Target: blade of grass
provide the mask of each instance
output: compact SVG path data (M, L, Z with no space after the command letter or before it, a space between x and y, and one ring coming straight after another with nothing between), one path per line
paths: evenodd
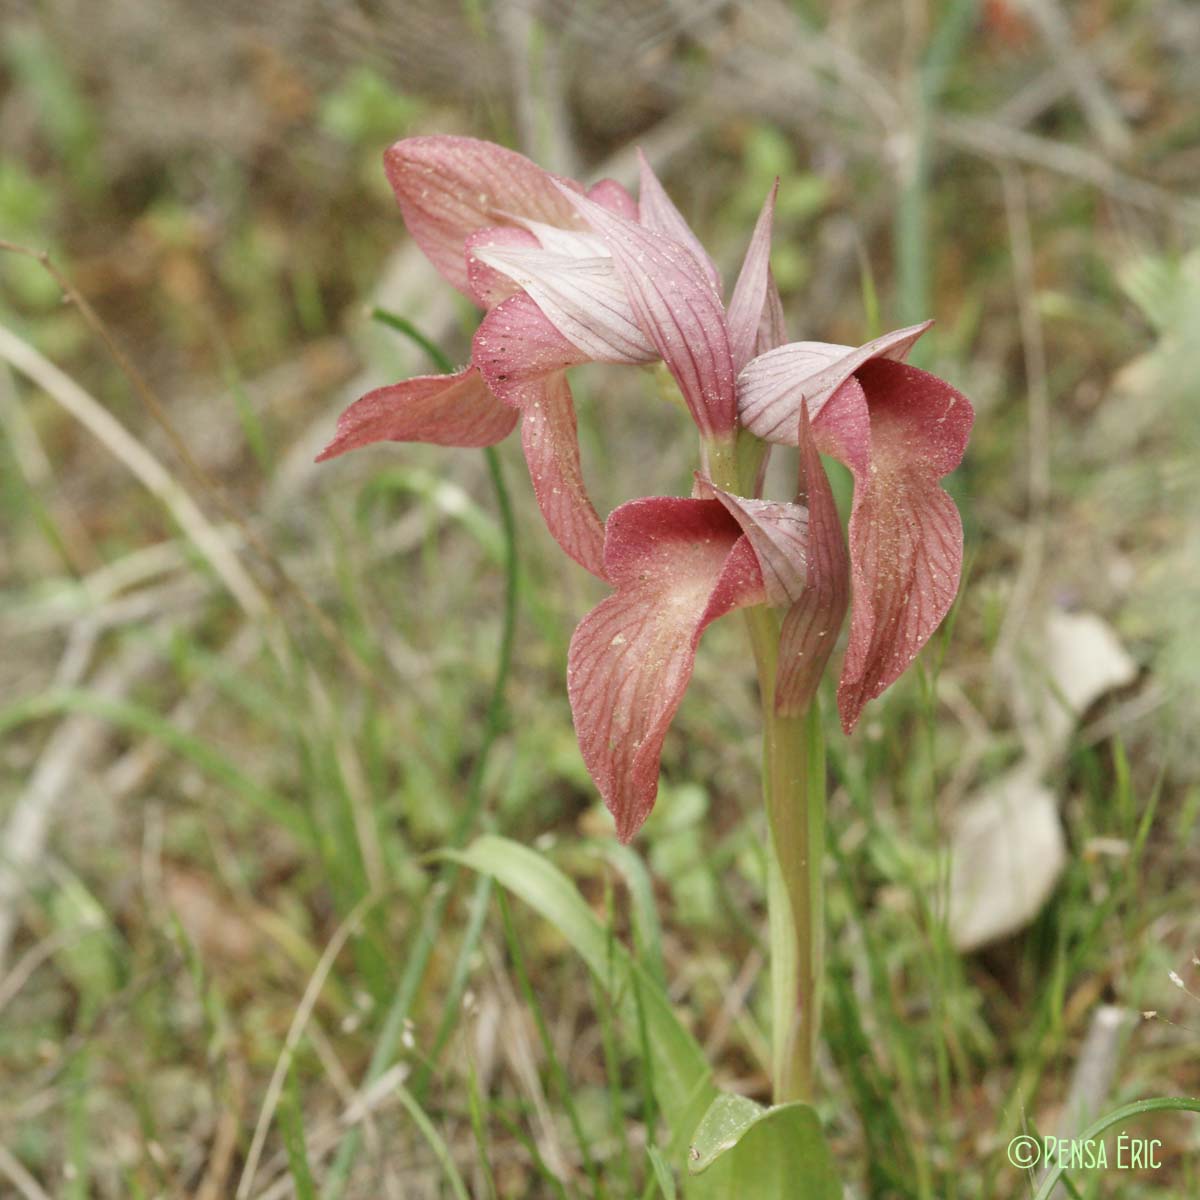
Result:
M479 1091L478 1081L473 1054L467 1056L467 1076L468 1110L472 1131L478 1152L479 1163L489 1200L499 1200L495 1179L488 1156L483 1099Z
M562 1104L579 1148L584 1168L591 1182L594 1194L600 1195L600 1185L598 1171L576 1107L568 1078L555 1049L542 1009L525 967L523 954L505 895L501 891L497 896L513 969L522 995L531 1013L544 1050L551 1075L560 1094Z
M619 1148L618 1161L622 1182L621 1194L633 1196L635 1190L628 1135L629 1124L625 1116L619 1054L612 1003L593 976L589 981L593 1002L599 1021L608 1089L610 1127L614 1140Z
M448 1147L419 1103L403 1085L398 1085L396 1089L397 1097L432 1150L453 1193L457 1200L471 1200L465 1185L454 1163Z
M1124 1106L1100 1118L1080 1134L1078 1140L1081 1144L1093 1141L1113 1126L1150 1112L1172 1111L1200 1113L1200 1099L1167 1097L1134 1102ZM1033 1200L1048 1200L1063 1176L1065 1166L1060 1163L1053 1167L1043 1180Z
M65 688L48 691L0 710L0 737L21 725L53 715L78 712L98 717L123 730L139 733L159 741L169 749L187 759L215 780L260 810L271 819L303 839L307 838L306 822L293 802L258 784L205 741L180 729L154 711L133 702L106 698L84 689Z
M459 1019L463 997L470 974L471 960L478 946L492 896L492 882L489 876L480 876L473 891L467 922L456 961L442 1001L444 1012L425 1062L414 1079L411 1089L414 1095L423 1102L432 1072L444 1047Z
M501 1111L494 1114L506 1130L528 1153L535 1169L559 1200L569 1200L562 1182L546 1163L536 1144L518 1124Z
M953 0L933 35L918 70L915 89L911 152L905 165L895 216L895 229L898 321L902 324L913 324L927 317L930 306L930 275L928 213L931 128L947 74L974 19L976 0ZM929 352L917 347L911 358L918 363Z
M316 1200L316 1191L309 1164L298 1080L293 1066L289 1072L286 1086L280 1102L279 1115L283 1140L297 1200Z
M487 446L484 453L497 502L505 548L505 596L500 639L492 688L486 709L483 732L463 804L450 837L450 846L461 847L478 819L483 803L483 780L491 749L504 721L507 682L511 667L517 608L519 567L514 512L497 451ZM460 871L457 863L444 862L424 904L422 922L411 947L404 972L377 1039L363 1085L365 1091L391 1065L407 1019L441 929L447 905ZM352 1127L341 1144L322 1191L323 1200L336 1200L342 1193L361 1144L361 1131ZM416 341L445 373L453 367L441 351L404 318L376 309L372 315Z
M623 878L630 895L634 942L639 958L659 985L665 985L666 978L662 947L662 931L655 902L652 880L643 859L630 847L610 841L599 845L599 851L617 870Z
M677 1192L674 1178L664 1157L654 1146L649 1146L648 1155L653 1170L653 1183L661 1193L664 1200L676 1200Z

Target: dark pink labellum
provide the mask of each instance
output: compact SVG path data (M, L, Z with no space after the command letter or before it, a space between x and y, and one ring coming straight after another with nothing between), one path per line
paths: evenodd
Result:
M613 214L584 198L563 192L608 244L638 323L674 376L697 426L705 437L728 439L736 428L736 398L732 359L722 303L691 250L661 234Z
M649 815L656 797L662 744L692 674L696 649L704 629L721 614L765 600L762 576L753 552L737 523L716 500L653 498L625 504L611 515L606 527L604 568L616 591L581 621L571 641L568 662L568 690L583 759L616 822L619 839L628 843Z
M973 411L967 399L941 379L913 367L881 358L864 364L828 403L829 420L813 422L818 445L822 444L822 424L833 434L836 408L863 408L870 413L869 463L863 468L861 447L846 447L834 433L825 448L848 463L856 479L849 533L853 593L850 636L838 692L842 722L848 733L855 725L866 702L882 693L908 666L948 612L958 590L962 556L962 526L954 501L940 488L939 479L960 464L973 421ZM851 417L842 427L855 428L859 422Z
M384 153L385 168L411 236L443 276L464 294L470 295L464 248L470 234L502 223L501 213L515 214L559 226L574 227L580 223L556 184L579 191L579 184L551 175L522 155L489 142L454 136L425 136L399 140Z
M335 436L316 461L326 460L360 447L384 440L432 443L445 446L478 447L493 445L509 435L516 423L517 413L494 398L477 369L472 365L454 375L418 377L374 390L350 405L339 417Z
M495 395L521 412L523 446L535 494L549 530L566 552L592 573L603 577L603 527L587 494L582 475L573 402L564 372L588 357L562 335L527 295L517 294L493 309L478 327L473 344L473 358Z
M785 716L802 714L813 700L845 617L849 591L849 572L847 551L833 495L809 423L807 404L802 406L800 434L800 496L808 513L807 566L804 591L790 606L782 622L774 699L776 710Z

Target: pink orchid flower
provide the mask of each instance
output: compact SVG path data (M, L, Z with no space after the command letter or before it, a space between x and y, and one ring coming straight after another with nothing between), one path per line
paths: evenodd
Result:
M374 390L346 409L321 460L385 439L477 447L502 441L521 418L523 447L537 498L549 529L569 555L595 574L603 575L603 527L584 486L567 368L589 361L646 365L663 356L672 369L692 372L684 393L700 426L731 439L737 421L733 366L726 349L722 360L692 365L686 347L700 344L697 321L665 334L672 343L663 354L662 337L642 327L646 314L656 312L654 295L630 295L608 243L589 228L585 214L607 213L644 238L639 250L660 256L656 282L673 271L692 283L703 279L701 321L724 333L717 271L643 159L640 204L617 182L603 179L585 193L580 184L551 175L517 153L471 138L434 136L402 140L389 148L384 163L408 230L441 275L488 312L475 335L471 364L453 375L420 377ZM719 394L700 393L701 371L705 380L721 374Z
M501 440L521 416L523 448L546 524L567 553L615 588L578 626L569 648L568 689L583 758L626 842L652 811L665 735L689 682L700 637L711 621L735 609L766 604L782 613L773 703L782 714L803 712L814 695L849 606L850 635L837 694L843 725L850 732L866 703L897 679L944 618L957 592L962 556L961 519L938 481L960 463L974 416L969 402L946 382L902 361L929 323L885 335L859 348L784 340L782 310L768 264L774 189L764 205L728 306L723 305L719 273L643 159L639 202L609 180L589 190L549 175L517 154L465 138L420 138L400 142L388 152L387 168L409 230L444 276L488 310L474 338L471 365L453 376L423 377L373 392L348 409L324 458L383 438L478 446ZM660 359L673 375L699 432L706 466L690 498L648 498L622 505L602 526L583 485L567 368L588 361L642 364ZM718 462L726 484L738 435L800 447L800 480L793 502L763 500L761 469L743 497L713 481ZM819 454L842 460L855 480L847 548Z

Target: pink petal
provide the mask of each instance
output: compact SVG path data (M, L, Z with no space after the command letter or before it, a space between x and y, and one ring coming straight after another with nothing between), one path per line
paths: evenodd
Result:
M736 425L736 399L732 359L723 309L719 298L690 251L661 234L613 214L585 198L563 192L608 244L637 321L678 383L694 420L705 438L729 438Z
M588 496L582 475L573 403L564 370L587 359L585 355L564 338L527 295L519 294L503 302L486 316L475 334L472 357L497 397L522 412L522 441L535 495L550 532L569 555L594 574L603 577L603 527Z
M541 222L513 215L513 221L534 235L538 248L571 259L586 259L607 256L607 247L598 235L589 231L573 229L564 229Z
M718 488L702 476L698 476L697 496L717 499L736 521L753 548L762 573L768 603L774 606L787 606L802 597L806 591L809 529L808 510L801 504L742 498Z
M723 288L720 272L688 224L669 197L640 148L638 152L640 170L638 219L643 226L686 248L699 265L718 296L722 294Z
M739 417L743 426L759 437L772 442L796 444L801 399L807 399L814 426L818 425L822 407L838 388L865 363L878 358L902 360L916 341L933 323L928 322L886 334L857 348L814 342L801 342L780 346L754 359L741 371L737 383Z
M316 459L321 462L353 449L384 440L418 442L461 447L485 447L501 441L515 427L517 414L493 397L477 369L472 365L454 375L418 377L374 390L350 405L339 418L335 437Z
M805 591L787 611L782 623L775 691L775 709L783 715L797 715L805 711L814 698L846 613L849 588L849 569L846 547L833 495L809 424L807 405L802 403L800 442L801 495L808 512L807 574Z
M404 139L391 146L385 154L385 168L409 232L440 273L459 290L469 294L464 248L470 233L501 223L498 214L508 212L562 226L577 226L577 219L555 183L578 191L579 185L549 174L523 156L491 143L470 138L438 135Z
M755 355L760 328L765 315L769 320L774 314L767 310L770 279L769 263L773 214L779 183L777 178L765 201L756 225L729 305L727 318L730 344L735 371L740 371Z
M598 181L585 192L589 198L618 215L634 220L638 219L638 203L624 186L617 181L610 178L605 178Z
M710 500L654 498L631 502L614 511L606 526L605 569L617 591L586 616L571 639L568 661L568 690L583 759L616 821L619 839L628 843L649 815L656 795L662 744L691 676L697 644L707 624L735 608L764 601L762 578L750 545L720 503Z
M495 226L475 232L467 237L464 249L468 273L468 291L471 298L484 310L491 309L519 290L519 285L506 275L483 261L476 251L490 247L513 247L538 248L538 240L534 234L524 229L511 226Z
M482 248L474 253L487 264L521 286L558 330L582 353L585 360L643 364L657 359L658 353L642 331L611 256L583 258L541 249L503 246Z
M768 268L767 292L754 349L755 356L762 355L786 343L786 323L780 294L772 271Z
M948 384L927 372L886 359L875 359L856 371L870 414L870 463L865 471L850 464L856 478L849 532L853 594L850 636L838 692L842 723L847 732L853 728L865 703L885 690L908 666L948 612L958 590L962 556L962 528L957 508L937 481L960 463L975 415L968 400Z

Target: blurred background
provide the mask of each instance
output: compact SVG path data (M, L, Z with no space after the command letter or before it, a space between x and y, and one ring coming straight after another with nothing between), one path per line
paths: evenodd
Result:
M1076 1133L1090 1117L1142 1096L1199 1093L1200 549L1200 8L1186 0L794 0L399 2L0 2L0 239L50 253L92 315L35 258L0 253L0 1193L27 1197L424 1196L522 1196L657 1195L639 1056L571 947L546 923L466 876L432 889L480 752L503 607L502 527L478 452L389 445L313 466L342 406L371 386L432 369L418 348L366 315L372 303L401 314L461 362L477 317L408 242L380 165L383 148L403 135L446 131L498 140L569 176L633 180L639 144L730 280L772 179L781 178L773 261L793 337L850 343L933 316L916 361L966 392L979 414L965 466L948 482L965 516L968 562L958 608L914 670L873 707L851 740L830 728L829 978L821 1114L853 1197L1023 1197L1032 1185L1003 1152L1015 1132ZM564 868L619 937L648 912L670 993L727 1086L767 1098L763 872L754 681L737 622L713 627L665 753L660 804L630 857L619 855L574 743L563 678L569 633L603 589L563 559L540 523L517 445L500 448L518 516L522 589L506 720L485 762L482 827L537 845ZM647 492L687 494L696 449L685 419L643 373L584 369L575 381L588 479L601 510ZM1161 1169L1079 1175L1077 1196L1200 1195L1200 1125L1169 1115L1137 1129L1165 1141Z

